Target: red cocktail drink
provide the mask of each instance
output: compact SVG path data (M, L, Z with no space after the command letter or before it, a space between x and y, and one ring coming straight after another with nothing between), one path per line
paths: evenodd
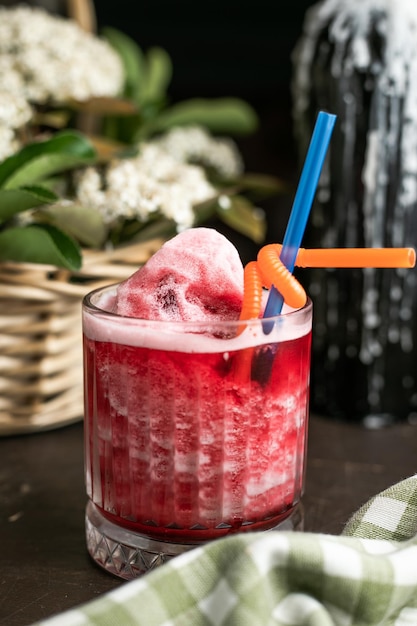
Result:
M271 332L264 333L263 320L196 322L149 321L115 314L116 286L94 292L85 298L83 309L85 380L86 477L89 502L87 509L87 544L92 557L107 569L128 579L197 544L234 532L272 529L286 522L291 528L297 525L295 512L303 491L309 389L312 306L310 300L303 309L277 316ZM117 546L111 556L106 551L108 545Z

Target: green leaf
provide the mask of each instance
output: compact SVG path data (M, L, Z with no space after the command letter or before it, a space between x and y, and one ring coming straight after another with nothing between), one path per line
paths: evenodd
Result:
M96 154L90 142L79 132L66 130L57 133L49 140L29 144L0 163L0 187L7 188L14 188L34 183L52 174L85 164L95 159Z
M197 225L201 225L202 224L211 218L216 215L220 208L218 204L219 196L215 196L197 204L193 206L194 216L194 220Z
M157 47L152 47L147 53L147 66L146 79L141 96L141 102L151 102L164 100L166 95L167 89L172 77L172 64L170 56L163 48Z
M242 190L254 193L259 198L268 197L277 194L283 194L293 192L293 186L289 183L277 177L271 175L255 173L246 173L234 181L237 186Z
M80 248L74 241L62 232L52 226L46 225L29 225L31 226L10 228L0 233L0 261L30 262L32 263L49 264L73 270L80 269L82 261Z
M0 190L0 223L6 221L15 215L26 210L33 208L40 205L52 203L58 199L56 195L50 191L41 187L23 187L17 190Z
M228 133L238 135L248 134L255 131L258 125L258 118L256 113L250 105L241 99L235 98L201 99L197 98L180 102L161 112L157 118L152 121L152 132L166 131L174 126L197 124L205 127L213 133Z
M53 153L55 154L48 154L38 157L19 169L14 175L9 177L4 186L5 189L10 189L17 188L25 184L37 182L56 173L70 170L80 166L85 165L86 161L67 154Z
M113 159L133 157L137 154L138 150L137 148L103 136L95 136L91 138L91 142L95 149L98 163L105 163L110 161Z
M220 196L218 200L217 209L217 215L223 222L238 232L246 236L255 242L259 244L263 243L266 233L266 224L265 215L262 209L253 206L246 198L239 196L227 197L229 196Z
M146 69L145 71L146 64L145 57L141 49L134 40L124 33L114 28L107 27L102 30L103 35L120 56L124 67L125 75L125 96L132 99L139 104L140 95L144 84Z
M53 225L68 234L83 245L95 248L100 248L105 242L107 238L108 232L101 215L99 211L93 208L71 203L72 204L59 204L41 209L36 214L36 219L44 221Z
M165 239L176 234L176 225L175 221L164 217L160 217L152 221L151 221L140 229L138 233L133 236L129 241L138 242L148 241L155 238L160 238Z

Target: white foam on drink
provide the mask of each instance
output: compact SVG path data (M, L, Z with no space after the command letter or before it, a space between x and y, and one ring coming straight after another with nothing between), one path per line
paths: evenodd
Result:
M131 346L189 353L208 353L229 352L266 344L293 340L308 334L311 330L312 319L305 310L291 316L285 315L293 310L284 305L283 314L278 319L270 333L265 334L262 324L263 320L252 320L242 323L247 326L240 335L227 339L217 337L221 332L232 335L236 333L236 322L202 323L190 323L142 320L115 315L112 311L115 307L117 286L103 294L100 299L93 302L101 310L92 314L84 309L83 316L83 332L89 339Z
M209 323L218 319L233 320L238 316L242 302L244 269L236 247L223 235L212 228L197 227L183 231L165 243L145 264L119 285L116 311L121 315L155 320L178 321L193 321L198 319Z

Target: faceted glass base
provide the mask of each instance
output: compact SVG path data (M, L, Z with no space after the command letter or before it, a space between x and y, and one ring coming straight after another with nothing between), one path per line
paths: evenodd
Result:
M86 509L86 538L88 551L93 560L108 572L124 579L131 580L153 569L178 555L197 547L201 543L179 543L164 541L130 531L114 524L104 517L90 501ZM303 507L300 503L289 515L276 526L270 530L302 531L304 526L304 516Z

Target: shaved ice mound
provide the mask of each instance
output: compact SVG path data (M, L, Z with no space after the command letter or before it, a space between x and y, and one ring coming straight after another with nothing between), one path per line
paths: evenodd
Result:
M116 312L120 315L152 320L206 322L217 320L225 321L238 319L242 307L243 295L243 266L237 250L229 240L214 229L201 227L185 230L167 242L150 258L148 262L118 287L117 296Z

